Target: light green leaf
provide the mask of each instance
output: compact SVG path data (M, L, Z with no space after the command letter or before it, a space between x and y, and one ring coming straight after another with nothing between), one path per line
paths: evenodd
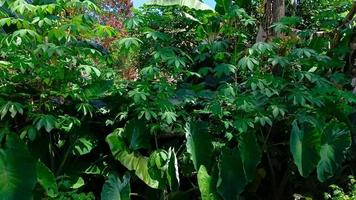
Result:
M117 159L124 166L129 170L134 170L138 178L139 178L149 186L153 188L158 188L159 186L159 181L156 180L151 177L148 170L148 158L134 152L129 153L123 139L114 133L110 134L106 137L106 142L108 143L112 153L116 160Z
M85 183L82 177L78 177L77 181L69 188L76 189L77 189L85 185Z
M214 179L214 177L209 175L207 170L204 165L201 165L198 172L197 176L199 188L201 195L202 200L216 200L220 199L217 193L216 188L217 180Z
M206 4L205 4L198 0L150 0L147 4L147 5L151 5L168 6L185 6L192 9L201 10L213 10Z

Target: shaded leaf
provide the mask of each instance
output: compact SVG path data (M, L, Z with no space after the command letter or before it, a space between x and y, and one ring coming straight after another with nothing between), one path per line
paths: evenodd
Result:
M290 138L290 150L293 156L294 162L297 165L299 173L304 177L306 177L313 171L319 160L320 136L318 132L314 129L307 128L307 130L304 126L300 128L295 120L292 125L292 130Z
M49 197L53 197L57 196L58 192L58 190L56 180L54 175L49 168L42 163L42 162L38 161L36 166L37 176L37 180L41 186L45 189L46 192Z
M130 184L130 178L129 174L125 174L121 181L118 176L114 175L110 175L107 181L104 183L103 188L101 194L101 199L104 200L130 200L130 191L131 193Z
M30 200L32 199L32 191L36 183L36 163L31 156L27 149L25 145L18 137L13 134L9 134L7 138L5 146L5 149L0 149L0 197L3 199Z
M321 138L320 159L317 166L317 171L318 179L322 182L326 181L326 180L334 175L336 171L341 165L345 158L345 153L346 149L350 147L351 143L351 139L350 132L344 129L340 128L336 122L331 122L326 128L323 132Z
M185 133L186 131L186 136L187 140L186 145L188 153L191 155L191 159L193 162L194 166L196 170L199 170L200 165L205 165L208 169L212 163L212 155L213 147L211 139L211 137L208 132L208 124L205 122L199 121L201 122L191 122L186 124Z

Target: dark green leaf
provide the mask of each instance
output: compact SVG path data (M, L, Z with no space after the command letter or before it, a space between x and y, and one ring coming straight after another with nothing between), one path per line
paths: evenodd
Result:
M205 122L199 121L201 122L191 122L186 124L185 132L186 132L187 143L186 144L187 150L190 155L196 170L199 170L200 166L200 165L204 165L209 169L212 163L212 153L213 147L211 139L211 137L208 132L208 124Z
M114 175L110 175L107 181L104 183L103 188L101 194L101 199L104 200L130 200L130 191L131 193L130 184L130 178L129 174L125 174L121 181L118 176Z
M341 165L345 158L345 151L350 147L351 143L351 137L350 132L338 126L337 122L331 122L325 129L322 134L321 138L320 159L318 163L317 168L318 179L322 182L326 181L326 180L334 175L336 171Z
M42 162L38 161L37 164L36 168L37 172L37 180L41 186L45 189L46 192L49 197L56 197L58 193L58 190L56 180L53 174L50 169L47 168Z
M36 183L36 163L31 156L28 151L25 145L16 135L10 134L7 138L6 142L5 149L0 149L0 197L5 200L32 200L32 191Z
M300 128L295 120L292 125L292 130L290 138L290 150L293 156L294 162L297 166L300 174L304 177L307 177L315 168L320 158L319 154L320 146L320 135L318 131L313 128L309 128L304 127Z

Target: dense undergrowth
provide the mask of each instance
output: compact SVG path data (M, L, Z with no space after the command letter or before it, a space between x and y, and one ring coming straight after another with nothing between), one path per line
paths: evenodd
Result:
M329 185L344 185L349 175L354 175L356 167L355 154L356 97L352 80L356 73L354 57L355 47L355 2L344 0L331 1L325 0L286 3L287 16L269 26L271 35L263 40L256 39L259 26L266 18L261 1L241 1L217 0L215 10L197 0L185 1L154 1L131 14L125 14L124 28L105 25L100 17L103 12L93 1L85 0L0 0L0 200L53 199L101 199L105 200L128 199L196 199L210 200L259 199L353 199L355 186L350 186L350 194L344 194L342 189L332 186L334 192L327 194Z

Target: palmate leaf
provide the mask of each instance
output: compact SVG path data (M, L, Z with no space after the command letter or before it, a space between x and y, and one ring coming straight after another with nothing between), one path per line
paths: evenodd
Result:
M321 138L320 159L317 166L317 171L318 179L322 182L333 176L336 171L341 165L345 158L345 151L351 146L351 141L350 132L342 128L334 121L329 124L323 132Z
M104 183L103 188L101 194L101 199L104 200L130 200L130 191L131 193L130 184L130 178L129 174L125 174L121 181L118 176L114 175L110 175L107 181Z
M150 0L147 4L147 5L151 5L168 6L183 6L187 7L191 9L202 10L213 10L206 4L205 4L198 0Z
M149 186L153 188L159 188L160 183L159 182L159 181L152 178L149 173L148 164L148 158L134 152L129 153L125 143L121 137L114 133L110 133L106 138L106 141L109 145L111 151L114 157L124 166L129 170L133 170L137 176L139 178Z
M292 125L292 130L290 138L290 150L293 156L294 162L296 165L300 174L304 177L306 177L313 171L319 160L320 138L319 132L314 129L306 128L305 126L301 128L299 127L297 122L295 120Z
M200 166L200 165L204 165L209 169L212 163L213 143L212 145L211 137L208 132L208 124L205 122L199 121L201 122L191 122L186 124L185 133L186 131L186 136L187 140L186 145L188 153L191 155L191 159L193 163L196 170L199 170Z
M231 73L235 73L236 69L237 68L233 65L229 64L218 64L215 68L214 70L215 74L217 77L221 77L223 75L229 75Z
M5 149L0 149L0 200L9 200L13 199L20 200L32 200L32 191L36 183L36 161L32 158L25 145L17 136L13 134L9 134L6 141Z

